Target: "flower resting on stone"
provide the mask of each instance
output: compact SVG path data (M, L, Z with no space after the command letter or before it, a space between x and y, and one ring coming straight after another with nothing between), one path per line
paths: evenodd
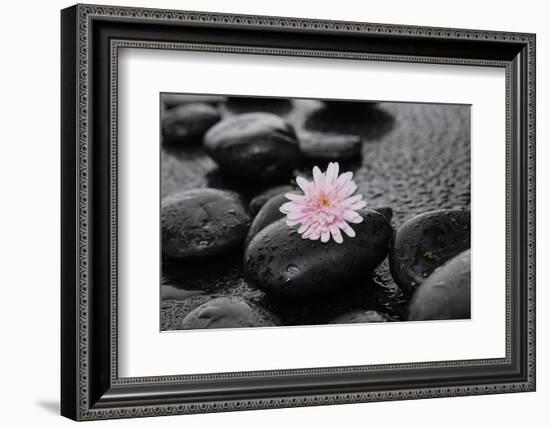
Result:
M350 223L355 224L363 222L363 218L356 210L366 207L366 202L362 200L362 195L352 195L358 187L352 180L353 172L347 172L339 175L339 164L335 162L329 164L324 174L316 165L313 169L313 180L309 181L299 175L295 181L304 194L288 193L284 195L289 201L280 206L280 211L286 215L286 223L290 228L299 224L298 233L305 239L327 241L332 237L336 243L342 244L343 240L342 232L351 238L356 235Z

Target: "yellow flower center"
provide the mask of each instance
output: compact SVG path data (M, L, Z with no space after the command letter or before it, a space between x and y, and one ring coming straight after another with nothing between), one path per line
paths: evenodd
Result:
M321 200L321 204L325 207L329 207L331 203L330 204L330 200L326 197L323 197Z

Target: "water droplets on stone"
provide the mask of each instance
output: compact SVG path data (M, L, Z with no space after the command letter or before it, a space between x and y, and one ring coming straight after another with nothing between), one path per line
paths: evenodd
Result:
M197 246L200 248L204 248L208 247L211 243L211 241L209 240L200 240L199 242L198 240Z
M301 271L299 267L294 264L290 263L286 268L286 272L292 275L292 274L296 274L300 272Z

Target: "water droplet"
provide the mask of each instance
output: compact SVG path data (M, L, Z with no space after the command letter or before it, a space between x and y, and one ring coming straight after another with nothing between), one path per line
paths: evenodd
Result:
M286 268L286 272L290 274L296 274L300 272L300 268L294 264L289 264Z
M198 243L198 247L200 248L204 248L209 246L211 243L211 241L209 240L200 240Z

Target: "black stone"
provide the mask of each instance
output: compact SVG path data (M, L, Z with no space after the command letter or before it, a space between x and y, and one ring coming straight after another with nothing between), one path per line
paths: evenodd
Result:
M289 200L285 196L286 193L281 193L269 199L260 210L253 220L245 240L245 247L249 244L252 239L264 228L268 225L286 216L279 210L280 206Z
M224 173L251 181L271 181L290 177L300 155L297 139L292 126L274 114L264 113L247 113L225 119L210 129L204 137L204 142L207 152L215 161Z
M361 156L362 140L358 135L349 134L313 133L302 133L299 139L300 150L305 157L312 160L347 160Z
M292 103L289 99L281 98L242 97L228 97L225 107L231 112L240 114L250 112L267 112L279 115L283 115L289 112L292 108Z
M392 317L384 313L382 313L372 310L354 310L356 311L349 312L339 316L336 318L330 321L330 324L342 324L359 323L382 322L390 322L395 321Z
M165 112L162 122L162 133L164 142L174 144L174 143L183 144L191 142L201 141L204 133L222 118L217 109L210 105L202 103L189 103L174 108Z
M459 319L471 319L471 250L466 250L449 261L432 273L418 288L411 300L409 307L408 320L413 321Z
M225 97L221 96L211 95L201 95L179 94L168 93L161 95L161 101L164 106L168 109L174 108L184 104L195 103L202 103L207 104L216 105L224 101Z
M220 168L214 166L214 168L205 175L207 187L232 191L241 194L246 201L248 201L265 191L273 185L268 182L260 181L244 180L241 178L223 173ZM208 163L212 164L212 160L209 156L207 159Z
M280 325L280 321L271 313L245 298L236 296L218 297L200 305L191 311L179 322L179 329L204 329L227 328L256 327L268 327Z
M287 193L293 191L295 188L290 185L281 185L274 187L270 188L256 196L251 200L249 206L251 212L253 216L257 215L260 210L266 202L274 196L283 193Z
M161 204L162 244L163 254L171 258L188 259L206 257L218 254L239 246L246 236L250 223L250 216L240 197L232 192L208 188L185 191L173 194L164 199Z
M459 253L470 247L470 212L466 210L438 210L417 215L403 224L396 232L390 251L389 262L392 275L399 286L407 292L413 292L434 270Z
M363 223L351 225L357 234L352 238L345 236L343 244L337 244L332 239L327 243L302 239L295 229L287 226L284 219L280 219L261 230L251 241L245 251L244 271L249 281L267 293L282 297L301 298L333 292L342 292L346 286L358 281L367 282L370 274L385 258L393 230L383 215L370 210L363 210L359 212L364 218Z
M389 222L391 222L393 215L393 209L390 207L385 206L383 207L373 207L372 210L374 210L378 212L384 216L388 221Z
M371 101L359 101L347 100L343 101L337 100L326 100L322 102L327 110L334 110L338 112L346 112L350 111L352 112L363 111L371 109L377 106L377 102Z
M318 132L349 134L354 134L360 136L363 140L370 141L379 139L388 133L393 129L395 120L393 116L373 103L353 102L337 102L332 101L324 103L324 107L313 112L307 119L304 126L307 130Z

